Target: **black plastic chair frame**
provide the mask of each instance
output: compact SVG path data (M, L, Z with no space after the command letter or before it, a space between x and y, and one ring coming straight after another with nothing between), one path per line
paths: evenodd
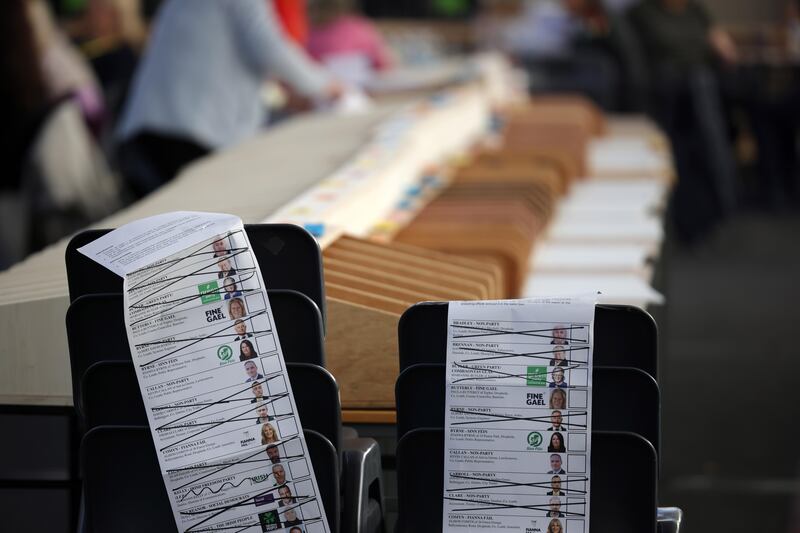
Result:
M632 306L610 305L597 305L594 326L594 365L639 368L658 380L657 363L657 327L653 319L645 310ZM422 363L445 363L446 356L448 302L423 302L415 305L406 310L401 317L398 327L400 366L401 371L412 365Z

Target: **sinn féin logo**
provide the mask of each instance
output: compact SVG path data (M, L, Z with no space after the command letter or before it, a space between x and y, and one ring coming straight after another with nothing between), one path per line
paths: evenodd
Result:
M228 345L223 345L218 348L217 353L218 358L223 361L229 361L233 355L233 351Z
M530 432L527 437L528 446L532 448L536 448L540 447L543 441L543 438L540 432Z

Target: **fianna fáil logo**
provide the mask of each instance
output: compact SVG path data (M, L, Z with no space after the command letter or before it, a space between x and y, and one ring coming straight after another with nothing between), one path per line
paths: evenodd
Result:
M547 366L528 366L526 376L526 386L543 387L547 386Z
M527 437L527 440L529 449L540 449L542 444L543 440L542 434L538 432L530 432Z
M227 361L231 359L233 355L233 350L227 345L223 345L218 348L217 353L218 358L222 361Z
M219 291L219 286L217 281L210 281L210 282L198 284L197 286L201 299L201 303L204 305L210 303L221 301L222 297Z

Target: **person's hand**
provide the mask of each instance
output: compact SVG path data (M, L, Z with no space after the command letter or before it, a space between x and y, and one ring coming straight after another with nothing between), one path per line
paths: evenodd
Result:
M325 94L325 98L327 101L332 102L339 100L344 94L346 89L343 84L336 80L332 80L326 89Z
M739 60L739 53L736 45L728 32L720 28L714 27L709 32L709 43L716 54L726 63L730 65L736 64Z

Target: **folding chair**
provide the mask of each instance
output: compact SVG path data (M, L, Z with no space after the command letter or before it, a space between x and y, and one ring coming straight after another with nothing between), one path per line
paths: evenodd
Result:
M301 227L289 224L246 224L245 229L250 240L253 252L259 264L263 278L269 289L286 289L295 290L309 297L319 307L324 327L326 316L326 304L322 271L322 260L319 245L311 234ZM71 303L84 294L122 293L122 278L80 253L77 249L112 231L107 230L86 230L74 236L67 246L65 256L70 299Z
M657 379L657 327L651 316L642 309L631 306L607 305L597 305L595 314L594 341L594 365L599 366L609 366L639 368ZM400 320L398 328L399 336L400 370L419 363L444 363L446 358L448 302L423 302L415 305L406 310Z
M653 444L657 453L660 448L660 395L658 385L652 377L638 369L614 367L594 367L593 372L593 409L592 428L596 431L623 431L639 434ZM446 369L444 364L418 364L405 369L400 375L396 383L397 429L398 439L416 428L444 428L446 388Z
M632 433L595 431L592 436L590 524L593 531L614 531L618 533L655 533L657 519L656 505L657 482L655 449L645 439ZM397 452L398 478L398 512L397 533L415 532L436 533L442 531L444 485L444 431L440 428L421 428L410 431L399 440Z
M147 531L151 533L173 533L177 532L149 429L145 426L99 426L91 430L84 436L81 446L81 456L84 484L86 530L90 533L102 533L112 531L119 533ZM311 430L306 430L305 435L309 456L315 471L320 491L320 497L326 510L330 529L335 532L339 532L339 517L335 510L339 508L339 473L336 467L336 452L333 446L325 437Z
M74 404L80 412L81 406L81 377L92 364L101 360L131 360L125 326L123 300L121 293L111 294L90 294L79 297L69 305L66 317L66 324L70 357ZM324 366L325 361L321 318L319 310L312 300L299 292L290 290L268 290L277 330L286 361L308 363Z

